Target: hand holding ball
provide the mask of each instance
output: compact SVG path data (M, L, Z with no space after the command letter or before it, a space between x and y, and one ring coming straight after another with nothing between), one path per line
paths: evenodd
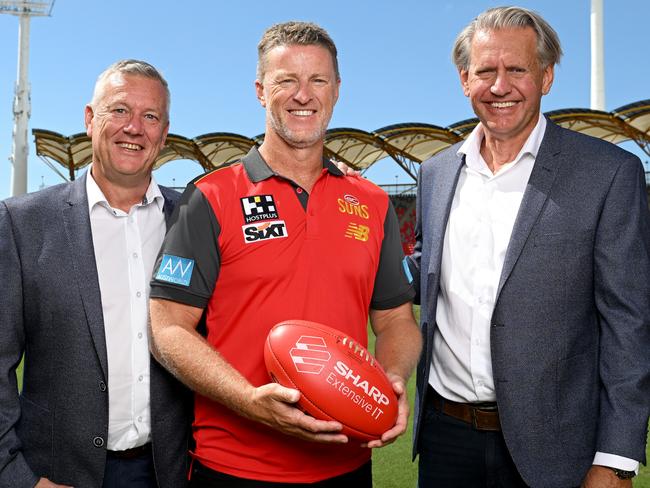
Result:
M382 434L394 426L398 412L398 401L390 382L380 365L364 347L338 330L315 322L300 320L288 320L275 325L270 331L265 343L264 356L267 369L272 379L284 386L298 390L302 393L297 405L316 419L338 421L344 426L342 433L363 441L368 441L380 438Z

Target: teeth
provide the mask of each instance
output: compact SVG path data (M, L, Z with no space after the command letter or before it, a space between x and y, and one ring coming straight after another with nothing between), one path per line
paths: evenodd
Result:
M119 146L130 150L140 150L141 148L142 147L136 144L124 143L119 143Z
M295 110L291 111L292 114L298 116L309 116L313 114L315 112L312 110Z
M496 108L506 108L514 106L517 103L513 102L492 102L491 105L492 106Z

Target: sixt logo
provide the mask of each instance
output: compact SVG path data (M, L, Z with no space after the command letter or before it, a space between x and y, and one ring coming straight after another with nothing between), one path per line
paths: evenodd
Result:
M194 264L194 260L166 254L163 254L160 266L155 279L184 286L189 286L190 284Z
M286 238L288 235L285 222L283 221L272 221L256 224L251 224L242 226L242 231L243 229L245 243L252 243L264 240L282 238Z
M337 200L338 208L341 213L345 213L357 216L367 220L369 218L368 205L360 205L359 201L356 197L352 195L346 194L343 199L339 198Z
M328 351L323 337L309 336L301 336L296 343L295 347L290 350L290 355L298 373L313 374L320 374L324 367L331 357L331 355Z

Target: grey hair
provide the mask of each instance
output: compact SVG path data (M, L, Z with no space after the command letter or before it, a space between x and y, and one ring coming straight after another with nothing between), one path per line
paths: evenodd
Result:
M511 6L504 6L489 9L483 12L466 26L457 37L452 50L452 59L458 70L469 70L470 63L471 43L476 32L484 30L497 30L509 28L531 28L536 32L538 61L543 69L553 65L558 64L562 55L562 50L557 32L537 13L521 7Z
M95 84L92 100L89 104L94 108L102 94L105 83L112 74L119 73L125 75L139 76L158 81L163 86L166 96L165 104L166 110L165 115L167 120L169 120L169 113L171 98L169 87L167 82L159 71L152 65L144 61L133 59L126 59L115 62L111 65L99 75Z
M328 50L331 55L337 80L341 79L340 78L337 56L337 49L332 39L329 35L326 30L316 24L310 22L291 21L283 23L275 24L265 31L258 45L257 79L262 82L264 78L266 66L266 56L273 49L280 46L291 45L315 45L320 46Z

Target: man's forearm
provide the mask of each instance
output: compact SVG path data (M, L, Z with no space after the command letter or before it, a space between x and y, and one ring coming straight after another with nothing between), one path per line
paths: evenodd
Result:
M412 313L412 306L410 302L390 311L371 311L371 319L376 335L375 356L386 372L396 374L407 381L411 375L418 361L422 345L422 339L420 331L415 323Z
M254 387L235 369L194 329L196 323L188 327L188 322L193 322L194 318L187 319L175 313L168 313L173 305L162 300L151 300L151 352L165 368L190 388L198 393L245 415L245 401Z

